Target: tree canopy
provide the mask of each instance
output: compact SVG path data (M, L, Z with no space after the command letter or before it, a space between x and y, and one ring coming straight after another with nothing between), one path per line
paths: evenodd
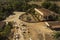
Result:
M57 13L60 14L60 7L55 4L56 3L47 2L43 2L42 5L42 7L48 9Z
M0 38L1 40L6 40L6 37L8 40L8 37L11 32L12 26L11 27L10 23L6 25L5 25L4 29L0 32ZM1 30L1 29L0 28L0 30ZM2 39L2 38L3 38L4 39Z

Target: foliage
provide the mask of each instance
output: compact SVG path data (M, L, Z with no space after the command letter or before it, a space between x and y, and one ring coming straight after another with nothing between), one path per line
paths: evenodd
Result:
M12 26L8 24L4 27L3 31L0 32L0 39L5 38L7 38L11 31L11 28Z
M54 3L52 3L48 1L49 2L44 2L42 3L42 7L50 10L60 14L60 7L58 6Z
M0 21L5 20L3 19L7 19L5 18L7 17L13 13L13 11L24 11L24 12L28 10L30 8L30 4L29 6L27 2L29 2L29 0L5 0L1 2L0 3Z
M50 7L51 3L49 2L43 2L42 5L42 7L48 9Z
M60 32L56 32L54 36L56 40L60 40Z
M11 13L12 15L13 10L11 5L5 4L0 4L0 21L4 19L10 15Z
M12 2L14 1L11 2L10 0L10 3L15 11L24 11L28 10L29 6L27 2L30 2L27 0L15 0L17 1Z
M53 21L54 21L58 20L58 16L54 15L49 15L48 18L48 20Z

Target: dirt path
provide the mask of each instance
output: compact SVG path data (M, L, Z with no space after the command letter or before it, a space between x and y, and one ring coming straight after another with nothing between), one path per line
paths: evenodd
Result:
M15 15L11 15L5 20L3 20L7 22L14 21L15 21L17 26L20 27L20 25L22 21L20 19L19 21L19 16L23 14L24 13L26 12L15 12L14 11ZM18 40L24 40L22 33L20 29L18 29L18 33L16 29L14 33L15 34L17 33L20 34L21 38ZM13 40L14 40L14 39L13 38Z

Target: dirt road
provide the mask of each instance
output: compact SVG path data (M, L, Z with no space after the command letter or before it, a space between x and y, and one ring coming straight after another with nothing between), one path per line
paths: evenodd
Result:
M16 22L16 24L19 28L22 21L20 19L19 21L19 16L23 14L24 13L26 12L15 12L14 11L15 15L11 15L5 20L4 21L8 22L12 21ZM20 29L18 29L16 30L15 30L14 34L18 33L19 34L20 34L21 38L18 40L24 40L22 33ZM18 32L16 31L18 30ZM13 38L13 40L14 40L14 39Z

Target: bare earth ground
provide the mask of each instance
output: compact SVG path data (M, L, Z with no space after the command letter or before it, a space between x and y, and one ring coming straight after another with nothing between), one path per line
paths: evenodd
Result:
M26 12L13 12L16 14L14 15L9 16L6 20L3 21L16 21L16 22L18 26L19 27L21 27L20 23L21 25L21 21L22 22L28 26L29 27L26 27L28 31L25 35L26 35L26 39L24 39L24 35L23 35L21 30L19 29L18 28L18 32L17 31L16 29L14 33L17 33L19 33L21 37L19 40L54 40L52 36L51 36L53 32L51 29L47 28L45 23L44 22L34 23L30 23L24 22L19 19L19 16L25 13ZM28 32L29 32L29 33L28 34ZM47 35L47 36L46 37L46 35ZM13 40L14 40L14 39L13 38Z
M22 22L18 19L20 15L21 15L26 12L15 12L14 11L15 15L11 15L5 20L3 20L7 22L14 21L17 23L18 27L20 27L19 23L20 25L21 23ZM15 28L14 33L15 35L16 33L20 34L21 38L18 40L24 40L22 33L20 29L18 29L18 32ZM13 39L13 40L15 39L13 37ZM11 40L12 40L12 39L11 39Z
M32 40L41 40L41 37L39 37L40 35L39 34L41 34L42 35L42 40L50 40L50 39L53 40L53 39L51 35L52 35L53 31L48 28L47 28L44 22L40 22L40 23L29 23L28 25L31 27L32 30L30 30L33 35L32 36ZM47 33L48 37L46 36ZM45 38L47 37L48 39ZM33 30L33 31L32 31ZM35 34L35 35L34 34ZM49 37L49 38L48 38Z

